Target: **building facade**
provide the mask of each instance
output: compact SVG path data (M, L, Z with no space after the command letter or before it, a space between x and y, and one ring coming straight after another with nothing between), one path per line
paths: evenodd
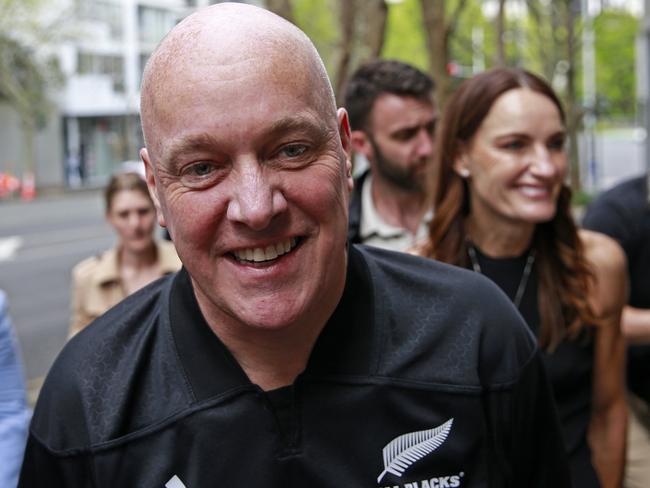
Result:
M34 167L36 185L42 187L79 187L104 185L115 170L125 161L139 160L138 151L143 144L139 116L139 89L142 73L148 58L164 35L179 21L197 8L218 2L207 0L59 0L59 6L70 19L65 21L66 41L58 43L55 51L65 78L63 86L52 95L56 108L45 127L38 132L32 144L35 162ZM7 148L0 156L0 171L24 177L21 161L25 159L24 145L20 142L23 137L17 115L6 105L0 105L0 146Z

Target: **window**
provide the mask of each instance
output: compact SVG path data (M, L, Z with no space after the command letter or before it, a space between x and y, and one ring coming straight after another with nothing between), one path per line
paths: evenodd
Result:
M138 86L140 86L144 69L148 60L150 56L150 54L140 54L139 57L139 67L140 67L139 71Z
M122 36L122 22L120 5L107 0L76 0L76 8L77 16L82 20L88 20L108 24L110 31L111 38L119 40Z
M150 43L158 43L164 36L174 25L174 16L172 12L161 8L147 7L141 5L138 8L138 19L139 37L141 42Z
M96 74L107 75L111 77L114 91L119 92L124 92L124 61L121 56L109 55L102 55L84 52L78 52L78 74Z

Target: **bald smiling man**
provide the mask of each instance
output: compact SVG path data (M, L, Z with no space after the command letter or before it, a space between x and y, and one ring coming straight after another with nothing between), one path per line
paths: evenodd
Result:
M311 42L299 29L267 11L247 5L223 3L196 12L173 29L150 58L143 77L141 109L146 148L140 152L161 225L168 229L184 266L180 272L146 287L102 316L68 343L48 375L36 408L21 475L20 487L168 488L257 487L568 487L568 473L554 408L535 342L506 296L480 275L412 256L347 244L347 203L352 185L350 170L350 131L346 111L337 108L324 67Z

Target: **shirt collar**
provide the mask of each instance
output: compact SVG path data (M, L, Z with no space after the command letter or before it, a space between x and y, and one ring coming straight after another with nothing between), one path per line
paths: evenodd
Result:
M415 236L414 236L407 230L403 228L394 226L385 222L376 209L372 196L372 174L369 174L365 180L361 192L361 210L360 233L362 240L375 236L385 239L404 237L410 237L414 242L418 242L426 238L428 234L428 226L433 218L433 209L429 209L424 216Z
M361 238L364 240L372 236L377 235L383 238L390 238L404 235L408 233L405 229L391 225L385 222L376 209L372 196L372 174L369 174L363 185L361 197L362 205L360 228Z
M93 280L95 284L100 286L121 281L120 280L118 262L118 247L113 247L99 256L98 259L98 263L94 275Z
M375 351L377 320L374 303L372 282L366 262L362 255L354 246L349 246L346 282L342 298L318 338L310 356L306 369L298 378L317 375L346 374L365 374L374 369L373 358L379 357ZM184 268L175 276L170 298L170 318L172 332L179 356L197 401L209 398L234 388L253 386L243 370L228 349L208 325L197 303L189 273Z

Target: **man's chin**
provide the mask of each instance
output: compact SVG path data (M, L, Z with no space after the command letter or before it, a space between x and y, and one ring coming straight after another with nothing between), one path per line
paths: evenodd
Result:
M279 310L275 307L268 307L262 308L257 307L253 309L245 311L241 309L234 317L239 324L251 333L269 334L278 333L289 330L297 323L300 322L300 315L297 311L287 310Z

